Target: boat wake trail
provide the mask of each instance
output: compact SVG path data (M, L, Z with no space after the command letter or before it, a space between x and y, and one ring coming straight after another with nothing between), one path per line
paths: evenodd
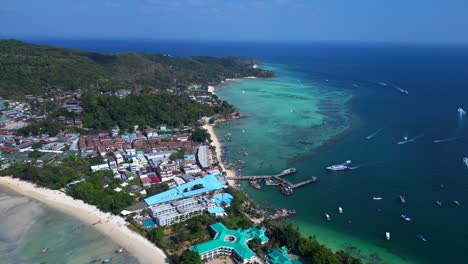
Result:
M402 93L407 94L409 94L407 90L405 90L397 86L393 86L393 87Z
M396 85L389 84L382 82L377 82L377 84L378 84L385 87L392 87L399 91L400 92L404 94L409 94L409 92L407 90L403 89L400 87Z
M416 141L418 139L424 136L423 134L421 135L419 135L411 139L406 139L402 141L397 142L397 144L401 145Z
M454 141L460 139L464 137L459 136L461 137L451 137L442 139L438 139L432 141L435 143L441 143Z
M383 128L381 128L379 129L370 135L365 138L368 139L368 140L372 138L378 134Z

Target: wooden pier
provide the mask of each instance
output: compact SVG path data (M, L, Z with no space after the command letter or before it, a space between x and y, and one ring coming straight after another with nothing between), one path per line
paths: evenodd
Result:
M248 176L244 176L226 177L227 179L234 180L247 180L251 181L260 180L269 180L275 183L269 185L279 185L282 193L286 195L292 194L294 188L298 188L307 184L316 182L319 180L315 177L311 177L311 179L294 184L282 178L284 176L292 174L296 172L295 168L294 169L286 170L278 174L274 175L262 175Z

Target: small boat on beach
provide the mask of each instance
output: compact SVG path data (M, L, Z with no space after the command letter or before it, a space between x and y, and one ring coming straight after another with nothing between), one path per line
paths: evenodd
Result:
M390 232L385 232L385 234L386 240L390 240L391 236L390 237Z
M376 201L379 201L383 199L382 197L373 197L372 199Z
M325 213L325 217L327 221L330 221L331 219L329 214Z
M422 234L418 234L417 237L418 239L424 242L427 242L427 240Z
M117 254L125 253L126 251L126 249L122 247L118 247L115 251L116 255Z
M408 222L412 220L411 219L407 214L402 214L401 217L402 219Z
M341 215L343 212L343 210L341 206L340 207L339 205L338 210Z
M404 196L400 195L399 197L400 201L402 204L406 203L406 200Z

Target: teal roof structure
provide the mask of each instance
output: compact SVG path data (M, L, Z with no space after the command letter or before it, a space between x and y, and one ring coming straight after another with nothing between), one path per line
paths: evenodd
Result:
M210 214L221 213L225 212L224 208L220 207L216 207L208 209L208 211Z
M177 187L173 188L169 190L144 199L145 203L149 206L181 199L208 192L218 190L225 188L225 187L215 176L209 175L203 178L197 179L188 183L183 184ZM193 186L198 184L202 184L203 188L194 190L191 190ZM185 190L189 190L185 192Z
M222 223L219 222L209 226L216 233L212 240L190 247L190 250L194 251L201 255L208 253L221 248L230 249L236 252L243 260L248 259L255 256L255 253L247 246L247 242L252 239L257 238L263 241L269 241L268 237L265 236L265 232L259 232L260 229L253 227L245 230L239 229L235 230L231 230L225 227Z
M273 264L303 264L297 259L293 259L288 255L288 251L287 247L283 246L279 250L273 249L269 250L265 258L266 262L266 263Z
M226 205L230 205L233 199L234 199L232 195L228 193L222 193L214 195L214 203L215 201L216 205L221 206L223 201Z

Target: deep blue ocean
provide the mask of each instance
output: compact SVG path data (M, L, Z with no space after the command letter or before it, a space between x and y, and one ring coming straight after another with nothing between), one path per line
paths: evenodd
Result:
M298 189L292 196L282 197L276 189L249 190L250 195L261 204L268 204L275 207L294 207L299 213L293 220L307 234L316 235L320 241L353 251L357 255L364 254L367 262L384 262L439 263L467 263L468 237L468 170L461 158L468 156L468 120L459 117L458 107L468 110L468 47L443 45L318 43L314 44L274 43L250 43L120 40L35 40L31 42L102 52L125 52L130 51L188 56L197 55L253 57L263 61L300 82L310 84L311 90L316 88L340 90L353 96L343 107L349 116L348 128L318 149L285 158L287 165L297 167L300 172L292 182L313 174L319 177L320 183ZM324 167L351 159L358 169L342 173L326 173ZM345 217L334 217L329 223L323 219L324 212L335 212L339 205L345 209ZM331 119L338 110L324 107L324 115ZM410 214L412 221L408 223L399 219L402 213ZM341 99L328 95L321 105ZM261 173L257 165L246 168L252 173ZM392 239L388 242L384 238L385 231L391 231ZM415 237L421 233L428 239L423 243ZM406 204L400 204L398 195L406 196ZM326 118L322 125L325 132L330 124ZM396 144L405 137L411 140L406 144ZM383 197L383 201L372 201L373 196ZM382 256L383 251L398 258ZM460 206L454 205L453 200L460 201ZM438 200L442 202L441 208L436 204ZM353 248L353 241L360 245ZM365 138L377 132L371 139ZM230 99L226 92L225 99Z

